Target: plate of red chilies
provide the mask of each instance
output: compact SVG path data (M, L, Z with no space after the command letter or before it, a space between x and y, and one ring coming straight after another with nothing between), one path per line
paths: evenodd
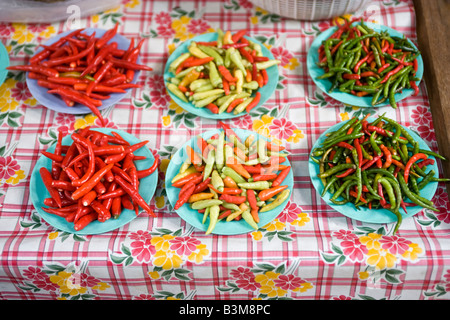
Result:
M150 67L139 63L139 55L144 39L135 44L134 38L130 40L118 33L118 24L113 28L107 30L95 28L85 28L63 32L41 45L36 54L30 58L28 65L10 66L8 70L27 71L27 84L30 91L39 103L54 111L73 114L80 114L93 113L103 120L100 110L119 102L132 89L140 86L137 82L141 70L151 71Z
M30 185L30 192L33 205L44 220L57 229L75 234L84 235L98 234L114 230L128 223L134 219L143 211L150 216L155 216L149 204L155 191L158 178L158 161L146 145L148 141L139 139L123 131L109 128L95 128L87 127L63 137L59 132L57 142L46 150L41 152L42 156L37 162L31 176Z

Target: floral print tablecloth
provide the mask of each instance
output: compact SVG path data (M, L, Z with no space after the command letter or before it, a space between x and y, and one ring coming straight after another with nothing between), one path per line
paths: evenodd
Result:
M307 167L309 151L320 134L332 125L355 116L385 113L415 131L436 151L437 145L425 84L420 84L420 94L400 102L397 110L385 107L375 109L347 106L330 98L316 87L307 72L306 58L309 47L316 36L343 18L310 22L289 20L257 7L247 0L203 1L163 1L123 0L119 7L81 19L79 27L109 28L119 21L119 32L128 37L148 38L140 59L155 70L141 73L139 81L142 85L119 103L102 111L108 126L124 130L142 139L148 139L150 149L161 157L158 186L151 204L157 215L153 220L143 213L130 223L116 230L99 235L78 236L55 229L43 220L32 205L29 192L30 175L41 152L56 142L58 130L67 134L86 126L101 126L94 115L74 115L57 113L39 105L27 89L24 73L9 73L0 91L0 299L231 299L448 299L450 295L450 206L445 186L440 184L433 199L440 211L436 213L426 210L404 221L398 233L392 236L393 224L368 224L347 218L326 205L312 186ZM219 127L217 121L200 118L185 111L171 100L164 87L162 72L167 58L180 43L197 35L213 31L219 27L225 30L249 29L249 34L262 42L280 61L280 80L274 94L263 107L243 117L226 121L230 126L253 130L277 140L289 150L294 173L294 192L288 205L276 219L258 230L244 235L228 236L205 235L179 218L171 208L166 197L164 175L171 157L190 137L207 130ZM11 64L24 63L43 41L71 27L63 22L44 24L0 23L0 39L9 53ZM397 29L412 40L416 40L415 15L412 1L384 0L373 1L367 9L347 16L360 17Z

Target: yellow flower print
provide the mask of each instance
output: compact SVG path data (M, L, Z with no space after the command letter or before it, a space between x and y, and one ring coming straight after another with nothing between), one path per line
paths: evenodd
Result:
M57 238L59 234L58 232L52 232L48 234L48 238L49 240L53 240Z
M313 285L312 284L308 282L303 282L305 283L301 283L300 286L292 290L292 291L297 292L306 292L308 290L313 288Z
M56 33L55 27L51 25L52 26L47 27L46 30L42 31L39 35L42 37L47 38L51 37L52 35Z
M168 109L169 108L171 110L175 110L175 113L178 114L183 113L184 111L184 109L177 104L172 98L169 103Z
M341 121L345 121L349 119L349 115L348 112L343 112L345 113L340 113Z
M92 23L96 24L97 23L98 23L100 19L100 15L98 14L94 14L96 15L92 15L91 18Z
M255 231L251 233L251 237L252 236L254 240L259 241L263 238L263 233L260 231Z
M85 116L85 117L77 119L74 124L74 128L77 129L79 129L84 128L84 127L93 125L95 121L97 118L98 117L92 114L89 114Z
M38 102L34 97L30 97L30 98L24 101L24 104L28 106L35 106L39 103Z
M154 254L154 258L153 265L161 267L165 270L176 268L180 267L183 261L181 257L177 255L174 251L168 250L170 251L157 251L155 255Z
M106 288L110 288L110 285L106 284L108 283L102 282L98 282L100 283L96 283L98 284L92 287L92 289L96 290L100 290L102 291L108 289Z
M352 16L351 14L346 14L339 17L336 17L332 22L333 25L341 25L345 23L347 19L348 20L351 20Z
M159 167L160 170L165 173L167 170L168 166L170 162L170 159L162 159Z
M304 138L304 135L300 129L296 129L292 132L294 132L294 134L290 136L287 140L288 142L297 143L302 139Z
M270 13L266 10L260 7L256 7L255 10L257 12L259 12L263 14L264 15L266 15Z
M420 248L418 244L414 243L410 243L409 246L408 250L405 251L402 255L403 258L413 261L417 259L419 254L423 252L422 248Z
M179 298L177 298L173 296L167 296L166 300L182 300Z
M307 213L301 212L303 213L297 214L298 218L291 222L291 225L298 226L303 226L308 222L311 220L308 215Z
M149 271L148 274L152 279L158 279L160 276L158 272L156 271Z
M80 294L84 294L87 290L87 288L83 287L76 283L78 278L73 275L73 273L65 272L66 271L61 271L56 275L54 275L50 276L49 280L53 283L57 284L60 288L61 293L68 294L72 296L74 296Z
M197 264L203 262L204 257L209 254L209 250L207 248L206 244L199 244L198 246L197 244L196 250L191 253L188 257L188 260Z
M19 181L25 178L26 177L23 170L17 170L16 172L15 170L15 175L10 177L10 178L6 180L6 183L15 185L19 183Z
M174 20L172 22L171 27L176 31L186 31L186 26L190 21L192 19L186 16L182 16L180 19Z
M16 84L18 81L11 78L9 78L4 81L4 82L0 87L0 98L5 94L10 91L10 90L16 86Z
M173 43L170 43L168 46L168 51L169 55L173 53L175 51L176 47L177 46Z
M11 97L11 92L7 91L9 92L5 92L0 98L0 111L2 112L6 112L10 110L14 110L19 106L19 102L15 100L15 99Z
M286 223L281 222L277 219L274 220L270 222L266 225L263 228L270 232L273 231L279 231L284 229L286 225L284 224Z
M165 203L165 199L164 196L157 196L159 197L155 197L156 207L160 209L160 208L164 207Z
M252 127L253 131L255 131L260 134L267 137L270 137L270 132L269 127L272 123L272 121L274 118L275 117L271 117L266 114L261 117L261 119L254 120Z
M361 280L366 280L368 279L370 275L369 272L365 271L362 271L358 273L358 278Z
M370 233L365 236L361 236L359 239L361 243L365 245L369 250L372 249L378 250L381 249L381 245L378 240L382 237L380 234L372 233Z
M185 27L183 30L176 31L175 35L173 35L181 41L185 41L194 37L195 35L193 33L189 32L188 33Z
M151 240L151 244L155 247L156 251L168 251L170 246L170 242L169 241L175 237L172 235L167 234L160 237L153 237Z
M370 249L367 254L367 263L372 266L376 267L376 269L381 270L394 267L396 260L396 256L392 254L385 250L381 249L380 250Z
M168 126L171 124L171 119L170 115L166 115L168 116L162 116L162 118L163 122L162 120L163 125L167 127Z
M258 16L252 16L250 19L251 23L255 25L258 24L259 20Z
M300 65L300 64L297 59L297 58L292 57L294 58L289 59L289 63L283 66L285 68L290 70L294 70L296 67Z
M270 271L269 271L264 274L259 274L255 276L255 281L261 284L260 293L265 294L269 297L271 298L279 296L283 296L287 294L287 290L282 289L275 286L275 282L273 281L281 274Z
M14 27L15 31L13 35L12 34L12 39L17 41L20 44L31 42L34 36L32 33L27 30L27 28L26 24L18 23L13 23L12 26Z
M131 0L129 1L125 4L125 8L126 7L131 9L134 8L141 3L140 2L139 0Z

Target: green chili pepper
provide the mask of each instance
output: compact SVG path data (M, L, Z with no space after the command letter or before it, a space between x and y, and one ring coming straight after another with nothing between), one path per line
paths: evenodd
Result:
M245 182L237 183L240 188L258 190L264 190L270 188L270 183L267 181L257 181L255 182Z
M318 176L320 178L325 178L336 173L350 168L355 169L356 169L356 165L355 164L351 164L343 163L344 164L340 164L329 169L322 173L319 173Z
M220 205L224 202L223 201L215 199L210 199L206 200L201 200L194 202L191 204L191 208L195 210L205 209L208 207L210 207L216 205Z
M266 69L272 66L274 66L279 64L282 62L279 60L273 59L266 61L258 62L255 64L257 69L260 70Z
M424 202L420 197L412 192L407 185L402 175L400 174L396 177L398 177L398 181L400 182L400 186L406 196L414 203L422 207L429 209L433 211L437 212L440 210L429 204Z
M260 163L263 163L270 159L269 158L267 155L267 141L261 138L257 140L257 151Z
M231 47L226 50L229 51L229 56L231 61L235 64L237 68L241 70L245 77L247 73L247 71L242 61L241 57L239 53L235 48Z
M275 200L264 206L258 211L261 212L266 212L271 210L274 209L280 205L286 200L289 198L290 193L290 189L286 189L279 193L275 199Z
M202 51L209 56L213 57L215 62L217 66L225 64L224 63L222 56L214 49L208 46L200 45L198 45L198 48Z
M173 61L169 66L169 70L173 71L172 72L176 70L178 66L188 58L191 54L189 53L186 53L182 54Z
M202 224L205 224L206 221L208 216L209 216L210 208L212 207L207 207L205 210L202 221Z
M222 79L219 73L215 63L212 61L210 61L209 64L209 78L211 82L212 85L217 88L218 86L222 84Z
M215 158L215 163L217 170L221 171L224 166L224 148L225 136L225 132L223 131L219 132L218 143L216 147Z
M179 90L177 86L172 83L167 83L167 87L170 92L171 92L176 96L185 102L188 102L188 100L185 95L181 90Z
M376 133L374 130L370 136L369 140L372 147L374 151L377 155L381 155L382 153L380 148L376 142L375 141L375 137Z
M246 183L246 180L239 174L234 170L231 168L227 166L224 166L222 169L222 173L234 180L237 183Z
M257 224L253 218L251 214L249 209L242 211L242 217L252 228L256 230L259 229L259 228Z
M220 213L220 209L219 205L212 205L210 209L209 216L210 220L208 228L205 234L206 235L210 234L214 229L217 223L219 214Z

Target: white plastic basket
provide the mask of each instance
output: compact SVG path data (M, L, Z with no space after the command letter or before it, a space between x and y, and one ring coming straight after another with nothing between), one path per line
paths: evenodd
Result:
M254 5L272 13L277 14L281 16L298 20L306 20L310 21L327 19L362 10L370 3L370 0L250 0Z

